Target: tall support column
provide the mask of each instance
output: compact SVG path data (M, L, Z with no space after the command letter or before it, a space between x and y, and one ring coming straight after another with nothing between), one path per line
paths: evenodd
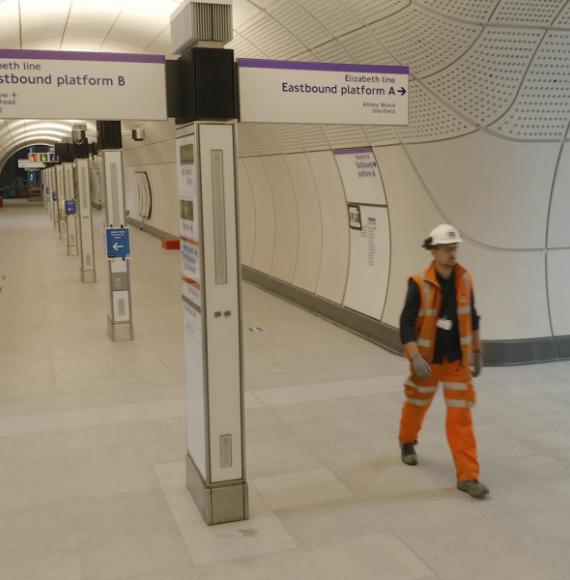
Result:
M187 409L187 486L208 525L242 520L248 518L248 493L245 475L243 397L243 354L241 332L240 282L237 219L235 124L197 122L177 129L177 159L181 214L181 239L183 302L185 337Z
M56 168L53 166L48 169L49 178L50 196L50 216L52 220L54 229L58 228L57 198Z
M64 209L65 189L64 167L61 163L55 166L56 194L57 192L56 211L57 227L59 234L59 238L63 240L63 235L66 230L66 226Z
M79 206L79 244L81 260L81 265L80 269L82 282L96 282L96 274L94 254L93 227L90 189L89 174L89 161L86 157L85 159L76 159L75 164L75 175L78 188Z
M98 121L99 142L103 160L103 182L105 189L106 201L105 206L107 227L122 228L126 223L124 175L123 171L121 125L119 121ZM134 339L132 316L131 285L130 280L130 260L123 258L109 258L108 263L109 297L108 306L108 331L110 338L114 341L125 341Z
M77 234L78 226L77 214L69 214L66 212L64 206L64 217L66 225L67 254L75 256L79 254L78 243L78 236ZM73 163L71 162L66 162L61 165L63 165L65 189L63 202L65 205L65 200L75 200L75 191Z

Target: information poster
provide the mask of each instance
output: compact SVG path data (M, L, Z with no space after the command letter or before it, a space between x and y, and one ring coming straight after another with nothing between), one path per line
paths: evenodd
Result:
M362 225L362 230L350 229L351 253L347 289L344 301L344 306L380 320L384 306L387 289L390 261L390 242L388 212L387 208L370 206L360 206Z
M361 204L386 205L386 197L379 167L372 147L335 150L334 155L339 170L349 204L354 202Z

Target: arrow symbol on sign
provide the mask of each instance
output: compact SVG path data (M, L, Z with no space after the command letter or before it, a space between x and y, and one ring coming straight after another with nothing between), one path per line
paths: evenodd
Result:
M124 245L120 245L117 241L117 243L114 243L112 247L115 251L117 251L121 248L124 248Z
M402 95L400 96L404 96L407 92L405 88L403 87L402 87L397 91Z

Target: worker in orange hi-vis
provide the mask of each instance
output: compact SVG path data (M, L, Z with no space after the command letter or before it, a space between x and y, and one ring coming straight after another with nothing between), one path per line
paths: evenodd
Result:
M440 383L443 387L447 408L446 431L457 474L457 488L478 499L484 498L490 491L478 480L479 472L476 442L472 423L471 410L476 401L472 377L481 374L482 357L479 333L479 317L475 308L472 278L469 272L456 261L458 246L462 241L460 233L452 226L445 224L435 228L423 245L433 254L433 261L427 269L409 279L406 301L400 320L401 336L405 353L411 363L411 374L405 383L406 399L402 411L399 437L402 461L407 465L417 465L418 459L415 449L423 421Z

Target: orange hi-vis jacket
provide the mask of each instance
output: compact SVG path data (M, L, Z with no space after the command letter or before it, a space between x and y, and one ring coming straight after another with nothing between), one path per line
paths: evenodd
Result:
M442 291L437 279L434 261L425 272L417 274L411 277L416 283L420 289L421 301L416 323L418 349L422 357L431 364L433 361L437 331L436 325L442 303ZM471 360L473 336L472 323L472 279L470 273L462 266L455 264L454 271L456 292L457 314L463 367L469 368ZM406 352L408 359L410 354Z

